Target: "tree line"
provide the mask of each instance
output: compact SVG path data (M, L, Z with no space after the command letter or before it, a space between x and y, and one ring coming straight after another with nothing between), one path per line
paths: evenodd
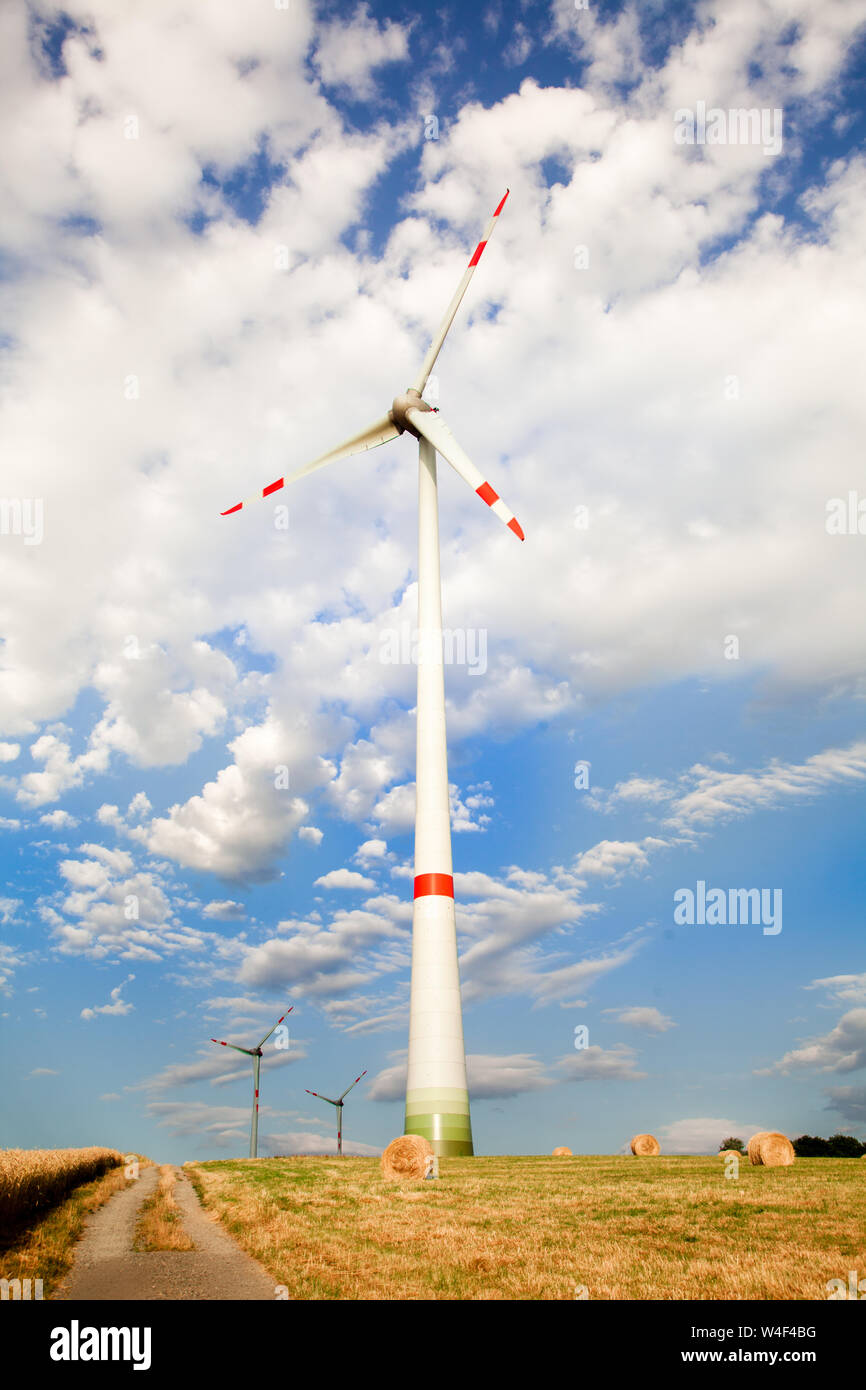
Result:
M866 1141L861 1141L850 1135L838 1133L827 1139L818 1136L802 1135L792 1141L795 1154L799 1157L847 1157L858 1158L866 1155ZM741 1138L730 1137L720 1142L719 1151L733 1151L746 1154L746 1147Z

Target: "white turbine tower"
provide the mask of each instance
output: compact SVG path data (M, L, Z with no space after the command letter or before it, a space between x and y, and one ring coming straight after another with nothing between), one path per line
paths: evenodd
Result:
M419 514L416 796L414 902L409 1046L405 1132L426 1137L438 1155L464 1155L473 1153L465 1060L454 904L445 712L436 453L442 456L521 541L525 535L511 512L462 449L436 410L422 399L422 393L459 306L509 193L505 192L471 258L412 385L395 398L388 413L366 429L296 471L277 480L221 514L231 514L330 463L376 447L406 432L419 440Z
M247 1049L212 1037L213 1042L253 1057L254 1065L254 1094L251 1123L250 1152L250 1158L257 1158L257 1144L260 1074L262 1051L264 1045L292 1010L292 1005L266 1035L255 1049Z

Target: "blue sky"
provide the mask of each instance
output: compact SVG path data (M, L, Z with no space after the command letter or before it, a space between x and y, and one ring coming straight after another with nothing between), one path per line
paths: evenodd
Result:
M862 395L858 367L865 198L862 87L866 6L851 4L568 5L246 7L161 0L140 17L101 0L2 16L9 101L3 248L3 491L0 695L0 1002L4 1078L3 1145L108 1144L174 1161L246 1152L251 1074L210 1036L253 1045L291 1003L289 1047L265 1055L260 1152L316 1152L334 1146L333 1119L303 1089L337 1093L366 1067L346 1110L347 1149L374 1154L402 1129L411 910L414 667L381 660L390 636L413 627L416 458L408 438L310 477L283 498L225 519L218 512L372 420L409 381L488 215L508 185L512 194L436 368L441 412L527 531L521 548L443 465L440 486L445 622L479 659L447 666L456 889L476 1151L619 1152L636 1131L654 1131L666 1152L711 1152L728 1133L866 1131L866 968L863 957L864 664ZM781 892L783 929L677 923L674 894L697 886ZM675 114L697 107L783 112L781 150L733 141L689 147L674 142ZM828 531L828 506L855 493L853 531Z

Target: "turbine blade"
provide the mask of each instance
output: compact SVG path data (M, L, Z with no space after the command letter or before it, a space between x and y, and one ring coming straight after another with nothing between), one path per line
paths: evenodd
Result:
M211 1038L211 1041L223 1046L231 1048L246 1055L255 1056L255 1053L251 1050L239 1047L239 1046L213 1038Z
M399 431L387 415L374 424L344 442L291 474L283 476L222 513L223 517L232 514L253 502L267 497L280 490L285 486L328 464L357 453L369 450L387 442L398 435Z
M316 1098L320 1098L333 1105L337 1105L339 1103L319 1093L317 1093L309 1090L305 1087L306 1093L310 1094L316 1097Z
M422 394L430 374L483 251L495 228L496 222L511 190L507 189L505 193L488 223L482 238L478 244L432 341L413 386Z
M277 1022L269 1032L265 1036L259 1045L259 1048L263 1047L265 1042L266 1042L293 1009L292 1005L281 1018Z
M367 1073L365 1069L351 1084L342 1094L339 1098L341 1101Z
M406 418L417 431L426 438L506 525L523 541L525 537L521 527L510 510L482 475L463 450L449 428L437 413L413 408L406 412Z

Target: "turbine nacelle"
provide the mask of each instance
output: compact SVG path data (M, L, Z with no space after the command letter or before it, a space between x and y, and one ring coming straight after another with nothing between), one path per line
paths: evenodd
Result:
M421 394L415 387L409 387L403 394L395 397L390 410L388 416L400 434L407 432L420 439L420 434L417 428L413 425L408 417L408 412L414 410L424 412L431 412L433 408L423 401Z

